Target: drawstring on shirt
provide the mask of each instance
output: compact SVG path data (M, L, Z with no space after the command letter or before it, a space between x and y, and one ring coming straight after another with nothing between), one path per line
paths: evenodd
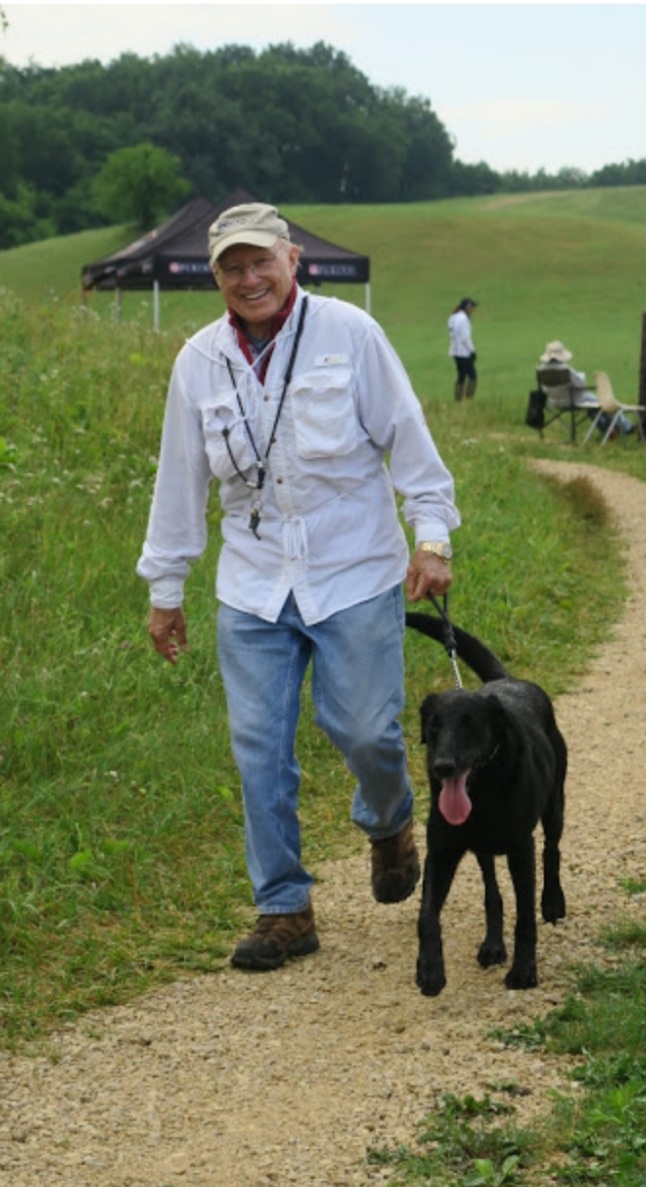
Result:
M304 561L307 557L308 551L307 531L305 521L302 517L296 517L283 523L283 548L285 556L290 560Z

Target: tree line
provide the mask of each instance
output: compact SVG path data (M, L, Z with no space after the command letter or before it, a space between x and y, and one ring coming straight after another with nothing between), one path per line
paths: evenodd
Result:
M571 167L556 174L498 173L483 162L468 165L455 158L453 139L425 98L411 96L401 88L375 88L343 53L321 42L308 49L297 49L289 42L258 51L237 44L204 53L181 43L168 55L143 58L129 52L106 65L92 59L60 68L12 66L0 56L0 248L121 221L136 221L145 230L191 195L203 195L215 203L238 186L278 203L381 203L419 201L490 193L646 182L646 160L609 166L589 176Z

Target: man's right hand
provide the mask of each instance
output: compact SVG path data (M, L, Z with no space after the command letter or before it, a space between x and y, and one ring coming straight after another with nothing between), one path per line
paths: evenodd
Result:
M186 626L182 608L164 609L153 607L150 612L148 623L148 629L155 649L172 664L176 663L179 653L188 649Z

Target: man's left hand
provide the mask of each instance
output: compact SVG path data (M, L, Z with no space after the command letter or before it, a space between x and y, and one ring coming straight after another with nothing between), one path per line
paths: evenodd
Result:
M442 596L447 592L452 582L452 574L450 564L432 553L416 549L412 556L407 572L406 587L408 599L412 602L420 601L431 593L437 596Z

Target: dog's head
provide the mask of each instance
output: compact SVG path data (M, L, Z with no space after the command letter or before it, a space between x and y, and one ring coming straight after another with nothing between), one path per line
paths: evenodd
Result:
M438 807L447 822L456 826L465 822L470 814L472 806L469 790L469 780L473 772L491 760L497 752L504 734L506 718L505 710L495 695L483 695L479 692L460 690L428 695L421 706L421 740L427 747L427 766L432 787L439 792Z

